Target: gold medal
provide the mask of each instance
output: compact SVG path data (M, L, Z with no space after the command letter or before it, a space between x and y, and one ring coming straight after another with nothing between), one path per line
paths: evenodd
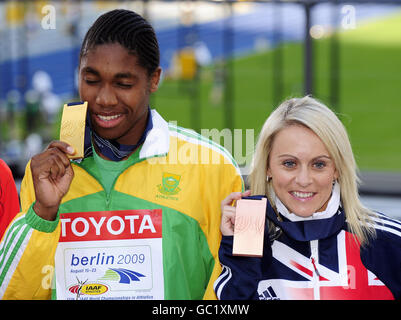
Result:
M87 112L87 102L83 102L82 104L70 105L66 104L64 105L60 129L60 141L66 142L74 148L75 152L73 155L68 155L68 157L72 159L76 159L83 158L84 154L85 125Z

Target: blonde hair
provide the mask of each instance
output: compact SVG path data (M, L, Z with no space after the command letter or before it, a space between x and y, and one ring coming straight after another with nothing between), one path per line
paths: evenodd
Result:
M340 185L341 193L341 200L345 213L347 222L350 230L357 238L361 244L365 244L375 233L374 228L370 227L371 217L375 214L370 210L363 206L359 198L358 188L359 180L357 173L358 171L352 150L349 138L345 128L335 113L322 103L313 98L307 96L302 98L293 98L285 101L272 112L265 122L260 133L256 147L251 167L251 171L248 180L252 194L262 194L267 196L274 207L273 188L271 181L267 182L266 179L269 157L275 135L282 129L295 124L302 125L310 129L322 140L333 160L339 176L337 180ZM271 232L274 227L270 228Z

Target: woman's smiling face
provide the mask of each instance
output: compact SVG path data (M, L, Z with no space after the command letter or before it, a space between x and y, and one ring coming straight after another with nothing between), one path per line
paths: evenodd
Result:
M271 151L269 155L267 175L272 178L272 182L274 190L277 196L289 211L299 216L306 217L311 215L316 212L324 210L331 196L333 181L338 178L338 174L334 162L320 138L311 130L305 126L293 124L279 131L274 138Z
M127 49L116 43L98 45L88 51L81 59L79 73L79 89L81 100L88 101L89 111L93 127L97 134L104 138L117 140L120 144L135 144L139 139L146 125L148 107L150 94L157 90L161 69L159 68L150 76L145 68L139 65L137 55L130 53Z

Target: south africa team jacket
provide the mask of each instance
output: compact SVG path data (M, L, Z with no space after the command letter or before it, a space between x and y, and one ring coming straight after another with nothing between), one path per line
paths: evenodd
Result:
M0 298L5 299L149 299L214 299L213 283L220 273L221 269L218 259L218 249L221 238L219 229L220 221L220 203L230 192L243 190L243 184L239 170L229 153L220 146L191 131L167 123L156 111L151 111L153 126L141 148L132 155L134 163L122 171L116 179L111 192L107 193L96 178L98 174L93 157L86 158L80 163L72 162L74 177L68 192L63 198L55 221L46 221L37 216L32 208L35 198L29 163L21 187L22 210L9 226L0 243Z
M214 285L218 299L269 300L289 299L294 300L330 300L401 299L401 223L380 213L372 221L377 235L361 247L347 227L344 211L340 206L336 214L329 218L319 219L292 221L274 211L268 202L266 213L267 220L274 223L280 231L274 240L267 234L269 230L265 229L263 258L232 256L233 236L223 236L219 256L224 269Z

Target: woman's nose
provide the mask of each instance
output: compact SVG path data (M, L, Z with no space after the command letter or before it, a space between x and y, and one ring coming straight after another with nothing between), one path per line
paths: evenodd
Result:
M117 98L111 86L106 84L107 85L102 86L100 89L96 98L96 103L104 107L114 106L118 103Z
M309 168L301 168L297 174L296 177L296 182L299 186L304 187L305 187L309 186L312 182L312 177L311 172L307 169Z

